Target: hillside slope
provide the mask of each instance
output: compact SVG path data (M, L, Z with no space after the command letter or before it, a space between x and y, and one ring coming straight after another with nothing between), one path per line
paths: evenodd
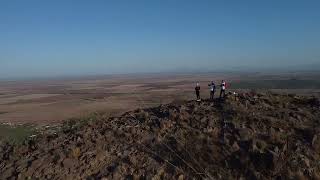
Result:
M102 115L81 125L75 121L68 121L58 133L45 132L34 139L27 141L23 146L14 146L7 144L2 144L0 150L0 179L12 178L24 179L30 177L44 179L139 179L206 179L237 179L244 177L252 179L301 178L320 178L320 104L319 99L295 96L288 96L273 94L242 94L237 101L232 97L227 97L225 101L204 101L200 103L192 101L162 105L158 107L128 112L119 117L107 118Z

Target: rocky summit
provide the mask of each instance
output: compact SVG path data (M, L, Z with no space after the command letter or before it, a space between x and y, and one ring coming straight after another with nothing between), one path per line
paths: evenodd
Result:
M108 118L102 114L83 121L71 120L64 123L58 131L45 130L36 136L28 139L21 146L3 142L0 147L0 179L156 179L288 179L320 179L320 104L317 98L292 95L245 93L237 96L229 95L223 100L215 99L214 101L204 100L200 102L193 101L185 102L174 102L170 104L146 109L139 109L126 113L119 117Z

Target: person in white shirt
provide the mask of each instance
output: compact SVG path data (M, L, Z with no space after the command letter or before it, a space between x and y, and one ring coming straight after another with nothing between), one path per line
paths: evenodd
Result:
M221 86L220 97L220 98L224 98L225 97L226 83L223 79L221 82L220 88Z
M213 100L214 98L215 91L216 87L214 82L213 81L209 84L208 85L210 88L210 100Z

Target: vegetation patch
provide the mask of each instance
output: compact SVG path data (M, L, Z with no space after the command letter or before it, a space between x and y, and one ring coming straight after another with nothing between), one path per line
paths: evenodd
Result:
M73 133L79 130L85 126L98 120L99 119L103 118L103 117L105 113L101 112L94 112L96 113L92 113L82 118L72 118L64 122L63 123L61 128L64 133Z
M5 124L0 124L0 141L7 142L11 144L22 144L25 139L35 134L36 134L36 130L34 126L30 125L18 125L14 126Z

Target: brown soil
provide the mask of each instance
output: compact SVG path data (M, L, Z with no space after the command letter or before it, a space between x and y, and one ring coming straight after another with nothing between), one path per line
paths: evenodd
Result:
M119 117L107 118L103 115L98 116L81 126L78 121L68 121L56 134L48 130L37 137L28 141L22 146L14 146L7 144L2 144L0 150L0 173L1 179L12 178L24 179L29 177L43 179L154 179L244 179L320 179L320 106L319 99L292 95L288 96L273 94L240 94L237 100L232 95L221 101L183 102L178 102L147 109L140 109L126 113Z

